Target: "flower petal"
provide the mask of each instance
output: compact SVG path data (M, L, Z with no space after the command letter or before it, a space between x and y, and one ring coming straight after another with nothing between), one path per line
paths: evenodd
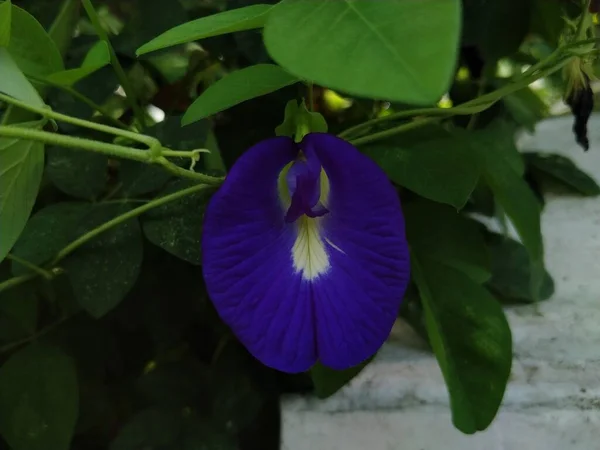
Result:
M206 212L203 233L203 270L208 292L220 316L252 354L266 365L287 372L301 372L309 369L316 361L315 335L310 286L293 268L291 260L291 249L296 239L295 224L287 224L284 220L285 211L278 193L278 178L283 168L297 156L298 148L291 138L279 137L261 142L244 153L232 168L224 183L211 200Z
M400 304L409 280L409 253L405 236L404 221L397 192L383 172L375 163L347 142L328 134L314 133L306 136L300 145L302 149L310 146L314 150L329 180L329 192L326 206L330 212L320 220L322 238L324 239L330 267L326 274L312 281L312 298L315 310L318 359L323 365L340 370L359 364L374 354L386 340L397 317Z

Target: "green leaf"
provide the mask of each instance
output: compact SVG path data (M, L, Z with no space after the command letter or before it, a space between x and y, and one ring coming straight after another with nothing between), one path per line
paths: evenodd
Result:
M6 47L9 45L11 32L11 17L12 5L10 0L0 3L0 47Z
M176 414L175 411L156 409L147 409L138 413L124 426L110 446L110 450L136 450L144 448L152 449L175 444L181 431L181 415Z
M85 216L90 211L91 205L85 203L71 202L64 202L50 205L37 212L31 217L13 249L13 254L18 257L36 265L40 266L48 262L64 247L75 238L74 231L77 225ZM12 273L16 276L25 275L32 271L13 260L12 265Z
M319 363L315 364L310 370L310 375L315 388L315 393L318 397L323 399L331 396L334 394L347 384L354 378L371 362L372 358L369 358L368 360L354 367L340 371L333 370Z
M439 202L449 204L459 209L465 205L478 182L480 174L479 162L462 137L449 135L438 127L427 127L426 129L413 133L409 133L396 143L385 143L364 148L364 152L380 165L392 181L411 190L424 197Z
M499 302L490 295L488 291L461 272L439 263L425 258L414 258L412 266L415 279L423 304L428 335L449 391L453 422L456 428L465 433L470 434L486 429L494 419L502 400L511 369L512 355L512 341L510 329Z
M14 354L0 369L0 431L13 450L69 450L78 414L78 381L75 367L71 359L56 347L39 344L33 344Z
M223 34L252 29L261 28L265 23L269 13L273 6L264 4L257 4L241 8L223 12L191 21L175 27L156 37L139 48L136 52L137 56L147 53L172 46Z
M596 196L600 194L600 187L593 178L577 167L569 158L556 154L552 154L532 152L524 153L526 163L537 172L548 176L566 186L572 190L586 196Z
M487 285L501 300L508 302L520 302L531 303L536 301L531 292L531 267L527 251L523 245L516 241L498 234L491 234L488 238L492 265L492 276ZM551 297L554 292L554 283L549 273L544 271L539 300L545 300Z
M283 136L294 137L299 129L304 131L325 133L329 130L326 120L321 114L314 112L308 110L304 101L299 103L295 100L291 100L286 105L284 115L284 120L275 130L276 136ZM296 136L298 142L304 136Z
M6 48L0 48L0 91L17 99L34 106L43 106L44 102L36 90L24 75L8 52Z
M25 141L9 138L0 138L0 231L0 261L3 259L17 240L23 229L31 212L36 199L43 172L44 162L44 148L42 143L31 141ZM28 127L37 126L37 124L22 124L19 126Z
M481 225L459 213L451 207L428 201L418 201L403 205L403 209L406 221L406 228L407 238L413 253L445 264L461 271L480 284L486 281L491 277L490 256L480 229Z
M201 246L202 226L206 207L212 193L208 191L201 191L151 210L142 217L143 231L148 240L159 247L179 258L196 265L201 264ZM188 180L177 180L166 187L157 197L161 197L182 190L192 185Z
M532 293L536 298L539 293L543 279L543 258L544 254L540 220L541 206L535 195L523 178L524 168L523 159L516 148L514 140L514 129L501 122L491 124L487 129L472 133L469 143L480 159L484 179L493 192L496 200L510 219L517 231L530 256L532 268Z
M496 61L501 58L515 53L519 48L529 30L532 0L505 0L501 1L487 0L463 0L463 33L462 38L463 44L478 46L486 60Z
M91 152L54 147L47 150L47 155L48 161L46 170L46 174L52 183L63 192L73 197L88 200L96 199L105 189L108 179L108 158L104 155Z
M232 72L212 85L197 98L187 110L182 120L182 124L186 125L214 114L248 100L270 93L299 81L296 77L291 75L277 65L267 64L260 64Z
M512 93L503 98L504 104L515 122L524 127L530 131L534 131L535 125L541 120L548 116L548 107L534 91L529 88L525 88Z
M140 227L137 219L133 218L111 228L80 247L62 263L70 280L75 295L80 305L94 317L99 318L114 308L132 288L136 281L140 271L142 262L143 244ZM82 235L112 219L129 211L129 206L121 204L97 204L78 225L75 231L77 237Z
M283 0L272 11L265 26L264 38L267 49L274 60L292 74L328 87L360 96L416 104L433 104L448 90L454 72L460 29L460 17L461 5L459 0L318 1L314 0Z
M9 52L19 67L25 74L43 77L51 73L60 71L64 69L62 59L59 51L55 44L37 20L26 11L14 5L12 9L11 34L10 43L8 47Z
M52 23L48 29L48 34L57 47L61 55L64 56L69 48L75 34L75 32L80 16L81 6L81 2L77 0L63 0L60 5L60 9L56 13L52 15L53 19ZM26 9L31 12L34 16L39 18L34 10L30 9L26 6L22 6Z
M54 73L46 77L47 80L53 83L63 86L71 86L86 77L110 63L110 54L107 44L103 41L99 41L92 47L86 56L80 68L66 70Z

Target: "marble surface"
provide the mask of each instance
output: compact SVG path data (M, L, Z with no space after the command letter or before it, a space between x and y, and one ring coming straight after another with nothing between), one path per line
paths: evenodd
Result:
M600 450L600 198L561 197L549 196L543 217L543 229L546 248L546 264L556 281L556 292L551 299L540 304L537 311L531 306L511 307L506 311L513 331L514 347L513 371L499 416L488 430L471 436L463 435L452 427L447 392L437 362L407 326L399 322L392 335L376 360L346 388L328 400L303 397L289 397L282 401L282 448L286 450L388 450L392 449L413 450ZM519 141L522 149L545 151L567 155L600 181L600 116L595 116L590 123L591 150L585 154L575 143L571 132L572 120L568 117L550 119L538 125L535 135L524 135Z

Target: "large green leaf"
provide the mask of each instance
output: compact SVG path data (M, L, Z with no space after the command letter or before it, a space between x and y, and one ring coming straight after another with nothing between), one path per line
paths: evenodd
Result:
M0 429L3 436L13 450L69 450L78 414L78 381L75 367L71 359L58 348L40 344L34 344L14 354L0 369Z
M12 57L5 48L0 48L0 92L4 93L33 106L43 106L44 102L36 90L27 79L16 64Z
M230 73L212 85L198 98L193 103L188 109L182 119L182 124L186 125L209 116L243 102L275 91L300 81L278 66L270 64L261 64L252 66Z
M223 34L252 29L261 28L266 21L269 12L273 6L264 4L258 4L223 12L191 21L175 27L158 36L140 47L136 52L137 56L150 52L172 46L206 38Z
M93 316L97 318L102 316L115 307L131 289L137 280L141 267L143 255L143 243L140 227L137 219L133 218L111 228L80 247L62 263L70 280L75 295L80 305ZM129 206L118 204L99 204L94 207L77 226L75 230L75 236L80 236L116 217L129 211Z
M499 302L491 296L487 290L459 271L429 259L413 258L413 274L423 302L427 332L448 388L454 426L464 433L471 434L487 428L495 417L502 400L511 369L512 357L512 341L510 329Z
M478 223L465 217L452 208L441 204L427 201L418 201L404 205L403 211L405 215L407 239L414 254L436 260L461 271L480 284L486 281L491 277L490 256Z
M0 47L7 47L10 41L11 25L11 17L12 5L10 1L5 1L4 3L0 3Z
M13 249L12 253L18 257L36 265L40 266L50 261L64 247L75 238L74 230L77 225L89 212L92 206L82 202L63 202L50 205L37 212L31 217ZM18 276L30 273L30 269L14 261L12 261L12 274Z
M82 151L75 151L71 149L66 149L58 147L47 148L47 161L46 175L59 190L73 197L88 200L95 200L104 190L108 180L108 158L104 155L98 153Z
M523 154L529 167L533 169L534 174L539 174L546 175L552 179L585 196L596 196L600 194L600 187L594 179L576 166L569 158L556 154L552 154L532 152L528 152Z
M488 128L472 134L469 143L480 159L484 179L493 192L496 200L510 219L517 231L530 256L532 267L532 293L536 298L539 293L543 279L544 268L543 257L544 252L541 231L541 206L535 195L523 178L524 166L523 160L514 143L514 129L502 122L492 123Z
M18 7L13 5L12 9L11 36L8 51L15 60L20 69L27 75L45 76L51 73L63 70L64 68L60 53L56 45L38 21L26 11Z
M90 49L81 65L81 67L57 72L51 74L46 77L47 80L53 83L64 86L71 86L91 74L110 63L110 55L108 45L103 41L99 41Z
M4 258L16 241L21 233L33 208L37 195L43 172L44 162L44 148L42 143L31 141L25 141L9 138L0 138L0 262ZM39 125L35 124L22 124L23 127L31 127Z
M433 104L448 90L454 71L460 31L460 15L461 5L459 0L401 0L367 1L340 0L336 1L305 0L283 0L271 12L265 26L264 38L267 49L275 61L295 76L359 96L397 101L413 104Z
M421 132L412 133L390 143L370 146L364 149L365 153L377 162L394 182L411 190L422 196L435 201L449 204L459 209L465 205L476 185L480 175L479 160L461 136L452 136L437 127L428 127Z
M516 241L505 236L496 234L490 234L488 241L491 257L492 276L487 285L490 290L501 300L512 303L518 302L529 303L536 301L531 291L531 265L527 251L523 245ZM549 273L545 270L538 300L547 300L554 292L554 283Z

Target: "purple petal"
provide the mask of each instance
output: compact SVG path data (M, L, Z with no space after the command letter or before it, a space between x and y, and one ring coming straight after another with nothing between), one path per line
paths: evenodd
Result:
M317 361L313 313L309 284L295 273L290 262L290 250L295 239L294 226L284 222L284 211L277 188L279 173L298 155L298 148L291 138L279 137L261 142L244 153L232 168L224 183L211 200L206 211L203 233L203 270L208 292L220 316L252 354L266 365L287 372L301 372L309 369Z
M309 134L298 146L289 138L270 139L250 148L235 164L220 190L213 197L206 212L203 241L203 269L208 291L220 315L250 352L266 365L287 372L304 372L318 360L333 369L344 369L358 364L374 354L386 339L395 320L409 277L408 250L404 235L404 223L397 193L378 166L345 141L326 134ZM293 161L286 178L291 196L281 199L278 184L283 168ZM326 182L322 180L321 167L327 175ZM289 221L291 214L298 220ZM297 159L300 148L303 156Z
M336 137L326 134L314 133L305 137L300 146L313 148L329 179L330 191L326 206L331 212L322 219L322 232L326 240L331 269L326 275L314 281L312 285L313 301L315 310L318 356L321 363L334 369L344 369L358 364L374 354L386 340L397 317L400 304L409 280L409 259L408 246L405 239L404 221L397 192L379 167L350 144Z

